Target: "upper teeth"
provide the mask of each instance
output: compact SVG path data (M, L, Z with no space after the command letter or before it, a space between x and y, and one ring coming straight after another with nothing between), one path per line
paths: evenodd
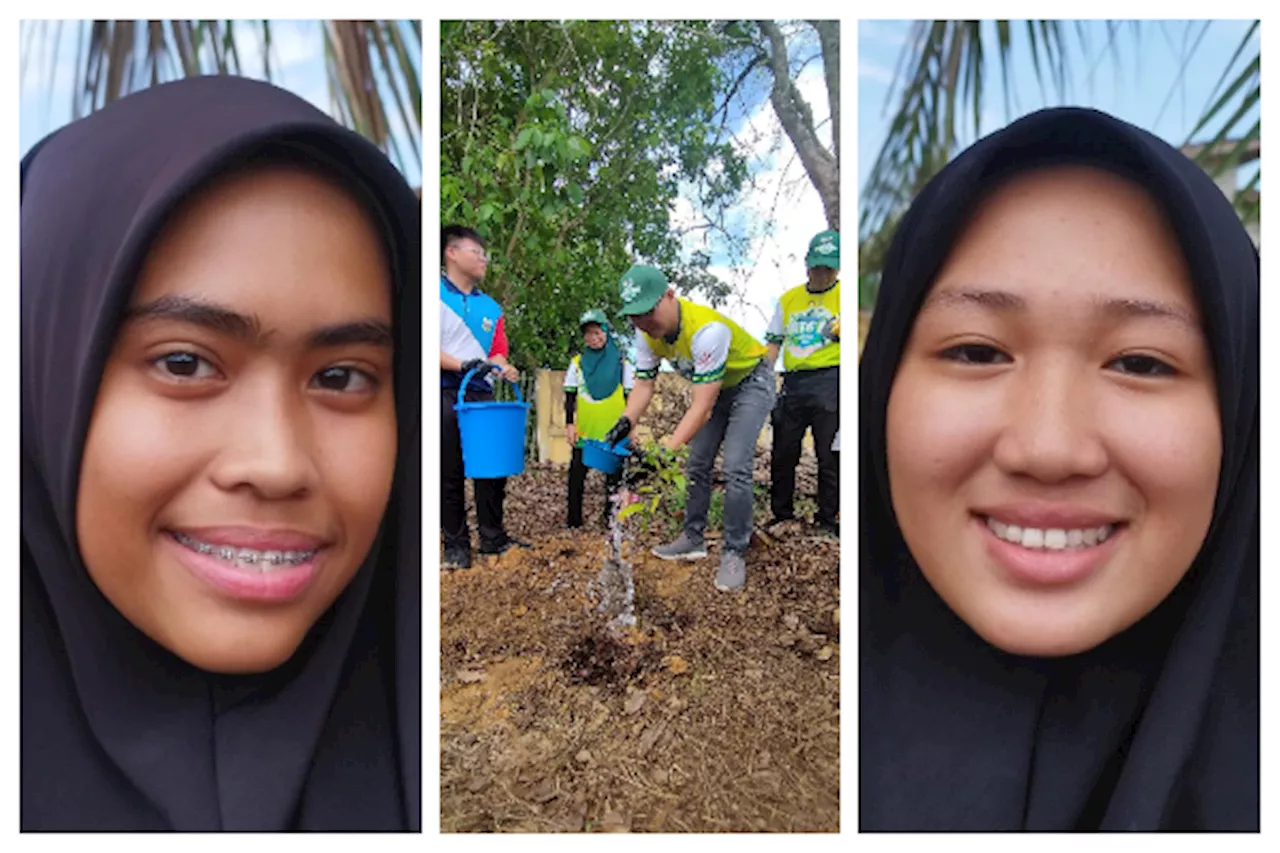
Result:
M1108 524L1097 527L1080 529L1062 529L1058 528L1044 529L1025 527L1004 523L988 516L987 525L999 538L1032 549L1062 550L1070 548L1091 547L1106 541L1115 530L1115 525Z
M270 566L295 565L307 562L316 554L318 549L304 551L282 550L260 550L207 543L184 534L174 532L174 538L181 544L200 553L214 556L229 563L258 567L265 571Z

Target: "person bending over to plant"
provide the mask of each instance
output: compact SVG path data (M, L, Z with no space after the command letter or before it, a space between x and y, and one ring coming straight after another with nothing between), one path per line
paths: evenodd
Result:
M661 445L671 451L689 445L686 511L682 534L673 542L653 549L654 555L666 560L698 560L707 557L704 537L711 496L712 470L717 453L724 448L723 472L726 483L723 550L714 585L725 592L743 588L746 578L745 556L753 527L753 465L757 439L776 398L776 378L764 357L767 349L738 325L713 309L676 296L663 273L652 266L635 265L620 279L619 289L624 313L636 328L636 382L623 413L605 439L614 445L630 434L649 406L658 369L663 358L694 385L693 401L673 433L661 439Z

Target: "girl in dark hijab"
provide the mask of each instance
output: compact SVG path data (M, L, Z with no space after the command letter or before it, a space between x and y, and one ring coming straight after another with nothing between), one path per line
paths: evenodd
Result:
M211 76L162 85L121 100L45 138L21 164L22 538L21 822L23 830L420 830L420 582L419 577L420 209L404 179L375 147L295 96L266 83Z
M860 827L864 830L1258 830L1259 821L1258 255L1226 197L1196 164L1156 137L1094 110L1054 109L1030 115L969 148L926 186L903 219L890 250L861 362Z
M633 367L625 358L604 312L599 309L590 309L581 315L579 322L584 344L582 352L572 358L564 379L565 397L566 431L571 450L568 483L567 525L572 528L582 527L583 501L587 469L583 460L584 440L602 441L621 416L634 383ZM622 479L622 471L605 476L607 499L601 513L601 519L607 523L611 501Z

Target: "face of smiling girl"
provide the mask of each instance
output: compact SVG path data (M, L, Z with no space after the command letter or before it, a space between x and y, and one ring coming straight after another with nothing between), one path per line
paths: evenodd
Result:
M260 672L283 664L350 581L370 550L389 497L396 451L396 425L392 383L391 282L382 242L362 207L339 188L307 171L275 167L235 174L200 194L172 221L149 252L104 372L86 441L78 493L77 533L83 561L98 588L125 617L147 635L195 666L218 672Z
M1212 515L1222 449L1213 367L1187 265L1166 219L1142 189L1107 172L1084 167L1058 167L1014 176L983 202L954 246L920 310L894 382L887 414L887 457L894 511L912 555L935 590L967 624L994 646L1018 654L1053 656L1086 651L1134 624L1167 596L1185 574L1204 540Z

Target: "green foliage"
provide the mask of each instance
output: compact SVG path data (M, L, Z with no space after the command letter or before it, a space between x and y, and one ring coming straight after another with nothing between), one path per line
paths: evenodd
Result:
M713 490L710 498L707 519L707 525L708 529L723 529L724 519L724 510L725 496L723 490L719 489Z
M723 301L728 289L707 271L711 260L705 253L681 262L679 237L670 226L670 212L683 183L696 188L704 213L722 212L734 202L747 176L746 164L729 143L717 139L716 96L726 85L720 59L727 47L701 23L470 21L441 23L441 221L468 224L486 236L491 259L484 288L505 306L513 361L522 369L563 366L579 346L576 319L585 308L600 307L613 317L619 306L617 279L638 260L662 267L681 290Z
M654 441L649 441L639 448L640 455L649 459L656 466L653 476L635 490L640 500L620 510L617 518L621 522L633 517L638 520L643 530L647 532L655 521L666 523L668 534L679 530L682 514L686 506L687 479L683 470L689 454L687 446L675 451L668 450Z

